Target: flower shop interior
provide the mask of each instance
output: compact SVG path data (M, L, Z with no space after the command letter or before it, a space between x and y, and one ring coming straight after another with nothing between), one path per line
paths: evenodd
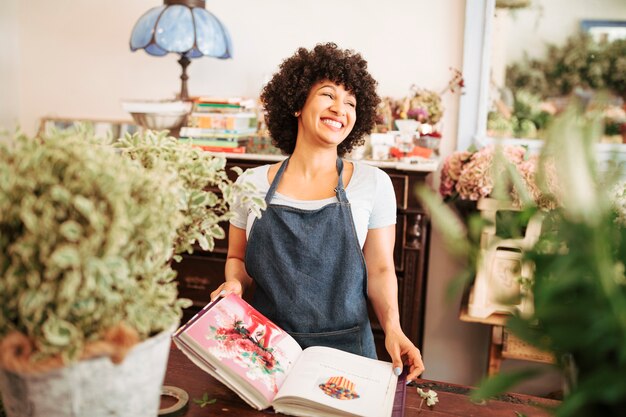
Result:
M381 102L375 128L364 145L348 156L382 166L393 178L400 211L394 260L404 284L401 312L421 350L426 369L420 378L465 386L477 386L487 375L539 368L541 374L508 388L510 392L561 400L566 386L560 361L516 337L504 324L508 316L528 308L521 300L513 310L488 295L490 274L457 254L447 239L447 231L419 202L415 185L425 184L454 206L450 200L474 200L491 197L495 185L484 180L487 170L476 155L492 161L496 147L504 146L503 157L519 169L519 177L526 178L530 155L538 154L551 136L548 127L565 110L571 96L586 102L602 94L600 133L592 147L600 163L621 162L626 149L626 61L626 3L622 0L399 0L387 3L374 0L316 1L245 0L199 2L227 28L233 46L229 60L206 56L193 59L186 69L186 88L196 111L201 105L228 104L242 108L254 120L257 137L230 149L216 149L216 141L207 141L207 152L224 153L229 160L249 165L256 155L278 155L263 133L262 111L258 99L263 86L278 69L278 64L301 46L309 48L324 41L361 52L377 84ZM139 18L151 8L163 5L159 0L93 2L76 0L2 0L0 6L0 126L10 133L18 129L31 136L81 120L118 135L152 127L141 117L153 104L182 97L181 68L177 52L154 57L140 47L130 48L131 32ZM522 265L519 249L493 255L500 274L511 274L512 265ZM196 270L191 261L177 271L186 277L192 294ZM158 125L189 137L198 125ZM517 296L523 285L513 279L514 289L503 290L505 296ZM458 284L459 276L470 269L475 282ZM217 253L214 260L212 268L222 267L223 254ZM583 186L578 192L580 201L590 199ZM583 153L583 144L565 148ZM486 202L482 213L496 213ZM625 309L623 281L620 308ZM531 200L542 191L530 189ZM622 370L626 342L622 338ZM584 184L585 175L571 174ZM531 225L529 221L525 239L529 239Z

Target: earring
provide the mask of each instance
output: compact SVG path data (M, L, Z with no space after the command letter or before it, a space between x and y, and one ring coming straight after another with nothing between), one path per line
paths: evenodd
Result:
M301 112L300 111L296 111L295 113L294 111L294 115L296 118L300 116Z

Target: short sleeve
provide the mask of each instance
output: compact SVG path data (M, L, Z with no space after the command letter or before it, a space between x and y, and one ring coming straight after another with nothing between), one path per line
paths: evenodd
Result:
M264 198L266 190L263 187L262 180L267 171L267 166L262 166L249 169L245 171L239 176L234 183L240 185L246 182L252 183L258 197ZM233 203L231 204L230 209L232 216L230 219L230 224L241 229L246 229L249 216L251 202L242 202L240 196L236 195Z
M396 200L394 188L390 178L387 173L379 169L376 169L376 186L371 214L369 220L368 229L372 229L384 227L396 224Z

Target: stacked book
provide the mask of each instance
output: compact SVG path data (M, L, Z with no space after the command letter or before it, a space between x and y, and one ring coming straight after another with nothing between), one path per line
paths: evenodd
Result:
M179 140L200 147L205 150L216 152L245 153L245 143L257 135L258 128L257 123L257 116L253 104L240 99L224 99L199 97L194 100L192 112L188 118L187 126L181 128Z

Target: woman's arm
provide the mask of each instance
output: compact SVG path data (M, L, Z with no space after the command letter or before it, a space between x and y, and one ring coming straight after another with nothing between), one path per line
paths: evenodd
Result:
M424 371L424 366L419 349L408 339L401 329L399 317L397 279L393 259L393 251L395 240L395 225L369 230L363 250L368 272L368 295L378 319L385 333L385 346L392 359L394 370L398 367L401 371L403 362L409 366L408 380L414 379Z
M212 301L219 296L223 296L228 294L233 293L241 297L252 282L252 278L248 274L245 268L244 260L247 242L246 234L246 230L232 225L229 226L228 249L225 270L225 282L219 286L216 290L212 292L210 297Z

